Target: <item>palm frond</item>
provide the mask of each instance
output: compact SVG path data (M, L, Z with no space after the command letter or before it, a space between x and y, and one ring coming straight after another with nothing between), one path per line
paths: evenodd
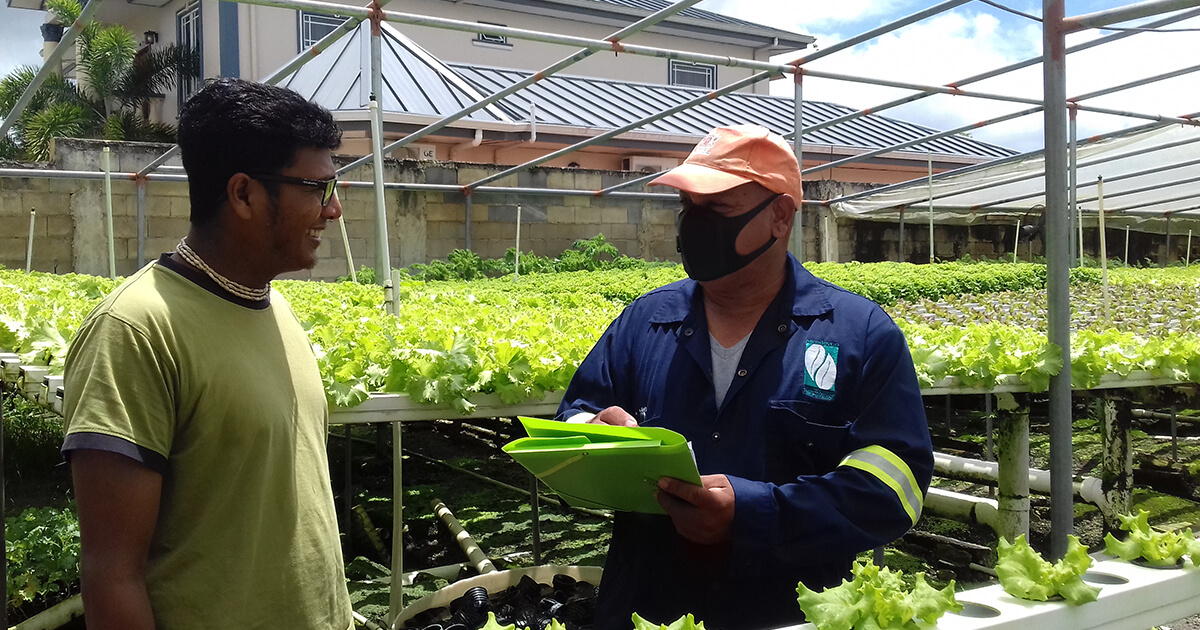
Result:
M132 34L123 27L116 25L96 29L95 33L89 33L90 27L84 31L81 41L78 65L87 75L87 83L96 96L108 103L110 99L114 98L123 76L129 72L137 51L138 45Z
M37 68L29 65L23 65L10 72L0 80L0 118L6 117L21 95L32 82L37 72Z
M136 108L148 99L162 96L163 92L175 86L182 77L200 78L200 55L195 49L170 45L158 50L141 51L134 59L130 70L123 77L114 94L121 100L122 106Z
M72 103L56 103L37 112L24 124L21 134L21 143L24 149L26 159L33 161L47 161L50 156L49 149L51 139L55 137L79 137L89 124L87 114L80 105Z
M45 4L46 10L52 13L60 24L69 26L75 22L82 12L82 3L78 0L46 0Z

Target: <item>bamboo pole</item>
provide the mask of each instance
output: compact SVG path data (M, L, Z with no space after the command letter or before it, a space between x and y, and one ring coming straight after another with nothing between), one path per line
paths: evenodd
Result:
M519 279L520 275L519 271L520 249L520 233L521 221L522 205L518 203L516 213L516 225L515 246L514 269L514 279Z
M349 241L344 218L344 215L338 217L338 222L341 236L346 256L350 276L353 282L357 283L357 276Z
M1013 258L1012 262L1016 264L1018 257L1019 243L1021 224L1021 220L1019 217L1016 226L1016 234L1014 238L1014 245Z
M445 504L435 497L431 502L434 512L446 525L468 558L468 562L481 574L493 572L497 570L493 563L489 560L476 541L465 529Z
M1123 260L1125 265L1128 266L1129 239L1130 235L1130 226L1126 224L1125 231L1125 240L1124 255Z
M26 262L25 269L26 273L31 272L32 264L33 246L35 234L36 210L35 208L31 208L30 213L28 238L27 243Z
M108 245L108 251L109 275L110 279L115 279L116 275L115 264L115 249L112 204L111 173L111 152L110 147L106 146L103 149L102 158L104 177L104 183L106 214L106 222Z

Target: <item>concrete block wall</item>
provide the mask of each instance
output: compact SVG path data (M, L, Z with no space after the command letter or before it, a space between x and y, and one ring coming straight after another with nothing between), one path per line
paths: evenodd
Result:
M521 207L521 251L556 256L576 242L602 233L622 254L652 260L679 260L674 248L676 201L583 196L475 193L471 199L470 248L485 258L501 258L515 244L517 206ZM0 266L23 269L29 229L29 209L36 208L33 268L42 271L108 275L108 245L103 181L98 179L0 178ZM446 257L451 250L468 247L467 201L463 191L409 191L385 190L391 263L395 268ZM796 241L802 241L805 260L872 261L904 259L915 263L928 261L928 227L916 220L906 224L904 250L899 252L899 227L894 223L839 219L816 207L805 211ZM186 183L151 180L146 185L144 252L147 262L172 249L189 228L190 205ZM985 224L935 227L936 256L943 259L1011 256L1014 225ZM375 203L371 188L339 188L350 255L355 267L375 266ZM112 178L114 243L117 275L128 275L138 269L137 186L130 178ZM628 172L539 167L492 182L491 186L599 190L640 175ZM506 167L480 164L400 161L388 159L385 163L384 181L464 186ZM316 268L290 274L294 278L331 279L348 274L349 264L340 229L334 223L326 233ZM57 140L52 169L99 172L103 140ZM111 143L111 171L118 173L136 172L171 147L167 144ZM804 183L806 199L828 199L870 187L866 185L815 179ZM1130 259L1166 257L1163 235L1134 233ZM346 181L372 182L372 167L368 163L343 176ZM1178 234L1171 239L1172 255L1182 259L1186 239ZM1123 244L1123 234L1109 234L1110 256ZM1042 243L1034 242L1033 255L1042 255ZM1026 260L1029 249L1023 242L1019 256ZM1088 251L1096 250L1089 238Z

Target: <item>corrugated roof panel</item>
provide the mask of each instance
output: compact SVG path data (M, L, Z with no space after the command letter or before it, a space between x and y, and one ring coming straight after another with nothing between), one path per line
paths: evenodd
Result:
M381 106L385 112L400 112L441 117L457 112L477 99L465 89L446 79L455 76L452 71L390 26L385 24L382 36L382 68L384 84ZM365 21L358 27L280 83L310 100L332 110L365 109L370 75L370 23ZM477 121L496 121L504 119L486 108L472 113L468 118Z
M539 123L611 129L624 126L655 112L659 112L708 93L702 90L574 76L553 75L536 83L531 89L533 98L538 101ZM762 124L781 134L791 133L793 127L794 104L790 98L735 92L643 126L641 130L684 135L702 135L715 126L743 123ZM804 135L805 143L872 149L883 148L936 133L933 129L905 121L878 115L868 115ZM1014 151L965 137L947 137L903 149L911 152L991 158L1012 155ZM484 93L493 93L532 74L526 71L498 69L464 64L448 64ZM833 103L806 101L804 105L804 123L812 126L856 111ZM506 99L510 108L528 109L526 101L519 93Z

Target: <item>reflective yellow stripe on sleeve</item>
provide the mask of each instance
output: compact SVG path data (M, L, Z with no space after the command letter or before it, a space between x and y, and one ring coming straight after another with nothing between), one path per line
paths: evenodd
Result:
M918 484L909 467L904 461L886 448L876 445L871 445L852 452L841 461L839 466L849 466L866 472L877 478L895 492L913 524L917 522L923 507L923 497Z

